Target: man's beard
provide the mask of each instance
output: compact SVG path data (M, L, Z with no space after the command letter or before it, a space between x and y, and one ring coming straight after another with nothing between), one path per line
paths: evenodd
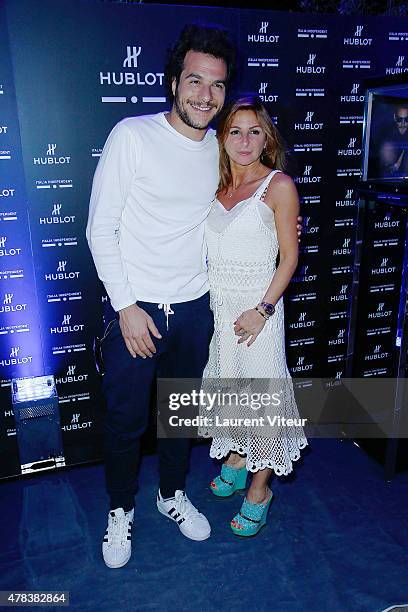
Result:
M178 92L177 91L174 100L175 108L178 115L183 122L189 127L195 129L202 130L206 130L211 120L215 118L219 113L221 109L214 115L208 123L204 126L194 122L190 117L187 112L187 111L182 108L179 102Z

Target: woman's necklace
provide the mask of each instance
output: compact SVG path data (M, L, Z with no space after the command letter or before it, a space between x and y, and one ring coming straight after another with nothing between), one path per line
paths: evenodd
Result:
M228 196L229 198L233 198L232 197L234 193L234 191L235 191L239 188L237 187L231 187L231 191Z

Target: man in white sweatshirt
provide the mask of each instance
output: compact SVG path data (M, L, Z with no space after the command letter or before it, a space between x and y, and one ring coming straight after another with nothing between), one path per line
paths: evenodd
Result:
M127 564L131 554L131 534L140 450L140 438L147 426L152 385L155 378L200 378L207 360L209 344L213 331L213 318L209 307L208 282L203 241L204 222L218 185L218 146L214 131L207 127L222 108L227 87L233 71L235 52L225 32L213 28L186 26L172 51L166 70L166 77L173 96L173 105L169 113L127 118L116 125L108 137L94 177L87 230L87 237L99 277L104 283L113 311L102 348L105 366L104 389L107 402L107 413L104 430L106 483L110 501L108 524L102 547L104 560L108 567L117 568ZM206 518L191 503L184 491L191 443L186 439L161 439L158 443L160 483L157 498L157 510L177 523L182 534L194 540L204 540L210 536L211 528Z

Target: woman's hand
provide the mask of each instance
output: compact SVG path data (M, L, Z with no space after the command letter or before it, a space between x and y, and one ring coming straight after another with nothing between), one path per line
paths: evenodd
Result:
M239 336L238 345L249 339L247 346L249 347L256 339L262 330L267 320L258 312L253 308L242 313L234 323L234 331L237 336Z
M302 235L303 229L303 217L299 215L297 218L297 223L296 227L298 239L299 244L300 243Z

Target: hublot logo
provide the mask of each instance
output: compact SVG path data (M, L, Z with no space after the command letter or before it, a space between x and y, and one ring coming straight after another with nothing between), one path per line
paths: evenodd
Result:
M314 328L315 326L315 320L306 320L307 314L305 311L299 313L298 321L289 324L289 328L291 329L295 329Z
M391 221L391 216L390 214L386 214L383 221L381 222L375 222L374 227L376 229L387 229L399 227L400 221L398 220Z
M343 375L343 370L339 370L341 371L336 371L336 373L334 377L331 381L327 381L326 383L326 387L336 387L340 385L342 383L340 382Z
M62 430L66 432L69 431L84 429L89 429L92 425L92 421L86 422L82 422L81 424L80 419L81 413L74 413L72 416L70 425L63 425Z
M313 176L312 171L312 165L305 165L305 168L302 176L295 177L294 181L297 183L301 184L312 183L320 183L321 181L321 176Z
M316 59L317 55L316 53L309 53L309 55L305 65L300 65L296 67L296 74L307 74L309 75L314 74L325 74L326 66L316 65L315 64Z
M71 223L75 222L75 215L61 215L62 205L54 203L51 213L51 216L45 217L39 217L39 224L54 224Z
M321 130L323 127L323 122L317 122L313 121L314 111L307 111L305 119L303 123L296 123L294 124L295 130Z
M317 277L317 274L310 274L309 271L309 265L303 265L300 270L300 273L292 278L291 282L298 283L303 282L307 283L308 282L312 282L316 281Z
M364 359L367 361L377 360L381 359L385 359L389 357L389 352L385 351L382 350L382 346L381 344L377 344L374 348L373 352L365 355Z
M59 327L50 327L50 334L61 334L77 332L84 330L84 324L79 324L71 325L71 321L72 315L68 314L64 314L62 322Z
M309 364L305 363L305 357L303 356L299 356L295 367L291 368L292 373L298 373L311 371L313 368L313 363L309 363Z
M333 252L333 256L351 255L352 251L350 247L351 239L352 238L345 238L341 248L334 249Z
M257 34L248 34L247 41L255 43L279 43L279 35L275 34L269 34L268 32L269 22L261 22L261 24Z
M380 302L377 307L376 311L370 312L368 314L368 318L371 319L387 318L391 316L392 312L392 310L387 310L384 308L385 304L384 302Z
M344 345L345 343L345 337L344 339L345 333L345 328L343 328L339 330L336 338L328 341L328 346L340 345Z
M405 63L405 56L400 54L397 58L394 66L388 67L386 69L386 74L397 74L404 73L408 71L408 68Z
M348 37L344 38L344 46L362 46L364 47L371 46L373 38L363 38L363 32L364 26L357 25L354 33L354 37Z
M372 275L388 274L393 273L395 272L396 268L396 266L388 266L389 258L384 257L381 262L380 267L376 268L372 268L371 271Z
M341 200L336 200L336 207L350 207L355 206L356 202L355 201L352 197L353 193L353 189L346 189L345 195L345 199Z
M56 270L56 273L46 274L44 276L46 281L61 280L78 279L80 275L80 271L72 272L66 272L66 268L67 262L66 260L59 260Z
M4 293L3 303L0 307L0 314L5 313L18 312L25 311L27 307L27 304L19 304L13 303L14 293Z
M279 99L277 94L271 94L267 93L268 83L269 82L262 82L261 81L260 86L258 91L260 99L264 102L275 102Z
M351 93L347 95L343 95L340 97L340 101L348 103L353 102L363 102L364 100L364 95L359 93L360 87L360 83L353 83L351 90Z
M0 257L13 256L21 255L21 248L8 248L6 247L7 237L3 236L1 237L0 238Z
M54 156L57 146L58 145L49 143L46 152L46 157L34 157L33 160L34 165L51 165L70 164L71 156Z
M136 68L138 67L138 63L137 59L141 52L141 47L132 46L127 46L127 55L124 61L123 62L123 67L132 68Z
M357 137L351 137L348 142L347 149L338 149L338 155L341 156L360 156L361 154L361 148L356 148Z
M103 72L99 72L99 81L101 85L112 85L119 86L123 85L130 86L140 86L144 85L151 86L158 84L163 86L163 81L164 73L160 72L146 72L148 73L126 71L112 72L113 71ZM126 56L121 67L132 69L138 68L138 59L141 54L142 48L139 46L135 46L127 45L126 50Z
M26 364L31 363L33 359L32 356L21 357L19 356L20 350L20 346L11 347L9 358L5 359L0 359L0 365L4 367L15 365L22 365Z
M7 188L0 188L0 198L3 197L14 197L15 191L15 189Z
M88 380L88 374L76 374L76 370L77 366L75 365L69 365L65 376L60 377L55 380L56 384L69 384L81 382L84 382Z
M317 234L319 231L319 226L312 225L310 222L311 217L309 216L305 216L304 219L304 233L308 235L311 234Z
M332 302L347 301L348 299L348 284L345 284L341 285L340 290L338 294L332 295L330 297L330 301Z

